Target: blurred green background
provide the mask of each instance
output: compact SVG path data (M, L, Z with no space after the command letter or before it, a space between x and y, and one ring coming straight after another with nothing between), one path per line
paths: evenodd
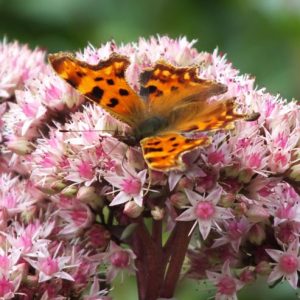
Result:
M52 0L0 0L0 36L6 35L10 39L16 39L29 44L33 47L38 45L46 48L51 52L61 50L75 50L84 47L89 41L96 46L112 38L119 42L135 41L139 36L147 37L156 33L169 35L174 38L185 34L189 39L198 39L197 45L198 49L210 51L218 46L221 51L227 53L234 66L244 73L249 73L255 76L260 87L266 86L272 93L280 93L283 97L300 99L299 71L300 67L300 0L213 0L209 1L199 0Z
M62 50L75 50L85 47L89 41L96 46L112 38L118 42L136 41L139 36L147 37L157 34L167 34L172 37L186 36L190 39L198 39L196 47L200 50L211 51L218 46L220 51L227 54L233 65L243 73L249 73L256 77L258 86L265 87L273 93L280 93L283 97L300 99L300 80L299 76L300 62L300 0L155 0L11 0L0 0L0 36L6 36L10 40L16 39L33 47L39 46L51 52ZM271 291L263 282L259 282L241 293L241 300L264 300L299 299L296 293L287 285L280 285ZM184 281L179 287L177 299L182 300L206 299L213 294L201 285ZM123 284L119 283L113 293L117 300L137 299L134 280L128 279Z

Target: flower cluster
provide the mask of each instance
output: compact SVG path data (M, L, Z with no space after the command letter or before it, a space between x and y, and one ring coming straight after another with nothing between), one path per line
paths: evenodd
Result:
M181 267L185 253L188 258L187 276L193 279L207 280L215 286L215 299L237 299L237 292L246 285L253 282L257 275L265 275L270 285L284 279L294 288L298 286L300 217L300 111L296 101L289 102L254 87L254 78L241 74L216 49L213 53L199 52L184 38L174 40L167 37L159 37L119 46L112 41L98 48L89 46L75 56L93 65L106 59L114 52L127 56L131 63L126 72L126 79L135 91L140 91L139 77L145 68L152 67L160 58L176 66L199 65L199 77L223 83L229 88L226 94L210 99L214 101L235 97L239 111L245 113L260 112L258 120L236 122L234 131L222 130L211 134L212 142L210 146L198 149L184 155L186 170L164 173L148 170L139 147L129 147L120 138L131 133L128 126L116 120L96 105L88 102L54 73L44 60L45 53L38 49L32 51L16 42L3 41L0 46L0 182L0 299L14 299L17 295L22 299L65 299L71 297L86 299L110 299L109 289L118 273L137 273L140 299L172 298L174 290L165 290L172 277L177 266ZM180 239L184 252L180 265L176 242ZM152 233L147 229L144 222L152 223ZM162 228L166 228L164 235L167 242L162 244ZM150 274L156 280L147 279L146 273Z

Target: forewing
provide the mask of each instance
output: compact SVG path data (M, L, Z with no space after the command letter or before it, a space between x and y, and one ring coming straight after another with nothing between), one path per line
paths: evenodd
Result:
M55 54L49 55L49 60L53 68L57 74L90 100L98 104L116 118L132 126L138 124L144 113L144 103L131 87L127 84L125 77L125 72L130 62L126 57L112 54L109 59L102 61L96 65L90 65L75 58L70 54L62 52Z
M195 139L188 138L178 133L172 132L167 132L164 134L155 136L142 139L140 143L143 151L144 158L149 168L160 171L164 171L164 172L177 169L184 170L184 164L182 161L182 155L187 152L199 147L204 147L209 145L211 141L209 137L205 136Z
M147 100L150 114L165 117L169 114L172 109L180 107L180 106L203 101L212 96L221 94L227 91L227 87L224 85L216 82L198 78L197 73L197 67L187 67L181 68L173 66L164 62L158 62L154 67L143 72L140 78L141 88L140 92L141 96Z

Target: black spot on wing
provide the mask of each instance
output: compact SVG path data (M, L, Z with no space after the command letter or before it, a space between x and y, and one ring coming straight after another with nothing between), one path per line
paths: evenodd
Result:
M92 99L101 100L102 96L103 96L104 92L102 89L97 86L95 86L90 93L89 93L86 95L92 98Z
M157 87L153 85L149 85L151 86L148 86L148 90L149 94L152 94L156 92L157 91Z
M94 80L96 82L102 81L104 79L101 77L95 77Z
M106 81L108 85L114 85L114 80L112 79L107 79Z
M148 147L144 148L145 155L146 154L150 152L159 152L163 151L163 148L162 147L158 148L151 147Z
M82 78L83 77L87 75L83 72L79 71L78 71L76 73L78 77Z
M154 142L148 143L149 146L156 146L160 144L161 142L162 141L158 141Z
M168 141L175 141L176 139L176 137L172 137L168 139L170 140Z
M119 94L122 96L128 96L129 94L128 90L121 88L119 90Z
M78 84L77 80L76 80L72 78L68 78L67 80L66 78L66 82L70 84L72 87L77 88Z
M107 106L113 108L117 105L119 104L119 100L116 98L111 98L110 101L111 102L107 104Z

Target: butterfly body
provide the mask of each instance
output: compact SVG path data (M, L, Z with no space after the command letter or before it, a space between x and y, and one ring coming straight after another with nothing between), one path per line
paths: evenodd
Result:
M248 116L234 112L235 104L233 99L209 102L210 97L225 93L228 89L225 85L212 81L201 79L197 76L197 67L176 67L163 61L158 61L153 68L146 69L140 76L140 90L138 94L126 81L126 70L130 63L128 58L114 53L106 60L100 62L96 65L90 65L75 58L70 54L62 52L49 56L49 60L56 73L89 99L100 106L115 118L129 125L132 129L132 135L122 138L129 145L135 146L140 144L146 162L151 169L162 171L167 171L179 169L183 169L182 155L198 147L205 147L211 143L211 137L205 136L195 139L187 137L185 133L201 131L208 131L222 129L232 129L236 120L243 119Z
M156 135L157 133L161 131L168 126L168 120L165 118L157 116L153 116L141 122L134 130L134 137L135 135L137 141L140 142L143 138Z

